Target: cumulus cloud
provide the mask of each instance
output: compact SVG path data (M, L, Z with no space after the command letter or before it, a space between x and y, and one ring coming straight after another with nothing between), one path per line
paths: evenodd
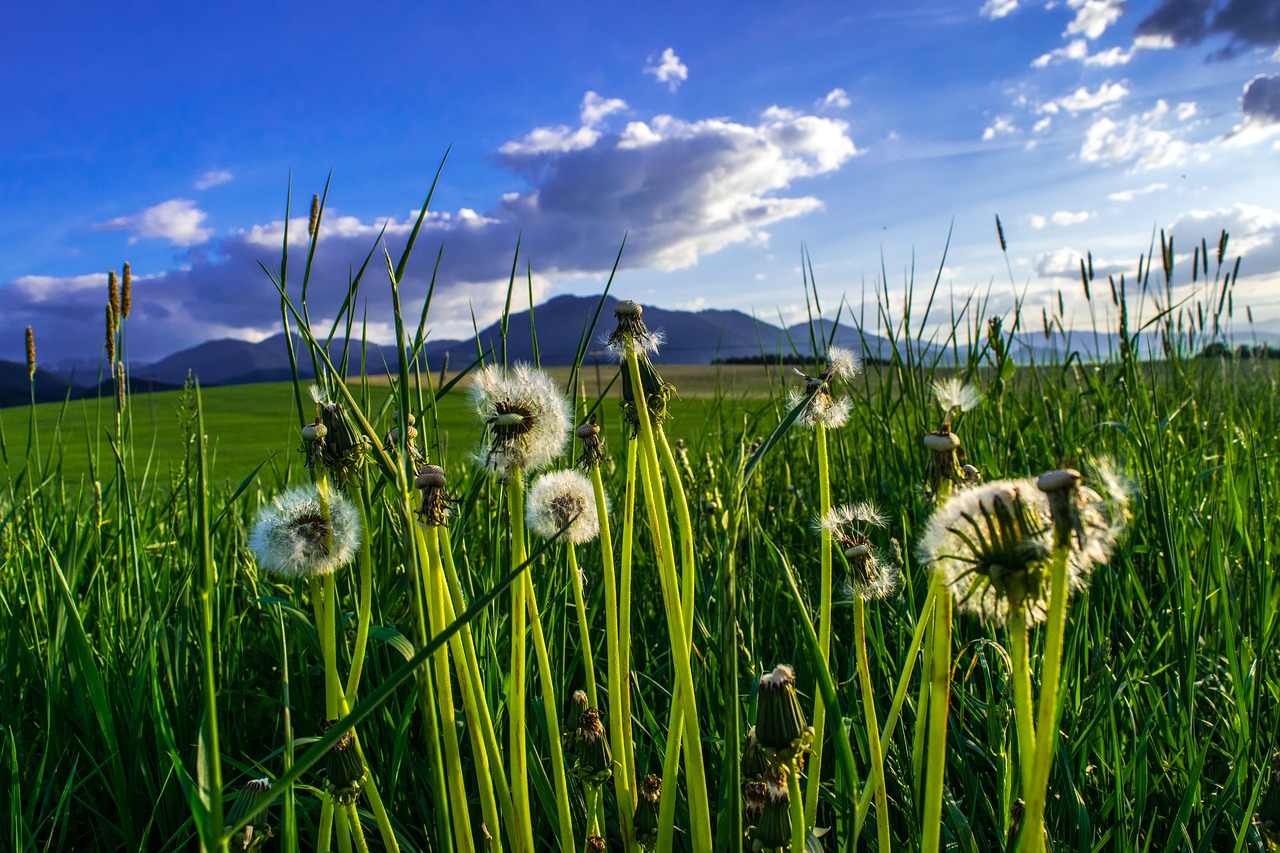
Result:
M666 83L672 92L676 91L680 84L688 80L688 68L680 59L672 48L668 47L663 52L660 58L656 63L650 58L651 64L643 69L645 74L652 74L659 82Z
M213 230L202 226L208 215L196 207L192 199L172 199L128 216L122 216L94 226L95 230L130 232L130 244L142 239L164 239L176 246L187 247L206 242L212 235Z
M1280 122L1280 74L1274 75L1258 75L1246 84L1241 100L1241 109L1246 120L1269 124Z
M1069 211L1056 211L1049 217L1034 214L1029 217L1029 223L1033 229L1044 229L1050 222L1057 226L1068 226L1082 223L1096 216L1096 212L1088 211L1073 212Z
M1076 15L1065 31L1064 36L1082 35L1086 38L1092 40L1099 38L1111 24L1118 20L1124 10L1124 0L1068 0L1068 7L1076 11Z
M1108 196L1109 200L1120 202L1129 202L1141 196L1147 195L1167 189L1168 185L1163 182L1153 182L1143 187L1123 190L1111 193Z
M580 107L580 119L583 127L594 127L600 124L606 116L616 112L625 111L628 107L624 100L616 98L605 98L593 91L588 91L584 97Z
M1130 93L1128 89L1123 83L1112 83L1108 81L1100 85L1096 91L1090 93L1087 88L1082 86L1070 95L1060 98L1053 102L1057 106L1072 113L1095 110L1111 104L1117 103Z
M837 87L831 90L830 92L817 102L816 106L820 109L837 108L846 108L851 106L851 101L845 89Z
M1080 160L1107 165L1131 162L1133 170L1138 171L1180 164L1194 157L1203 159L1205 155L1201 148L1177 137L1174 133L1162 126L1173 112L1165 100L1159 100L1152 109L1120 121L1107 117L1097 119L1089 128L1079 153Z
M232 172L226 169L216 169L207 171L196 180L194 184L194 188L202 191L232 181L234 177Z
M1275 272L1280 266L1280 212L1258 205L1238 203L1230 207L1189 211L1179 216L1166 229L1185 245L1197 243L1203 238L1213 241L1225 230L1229 234L1228 253L1232 257L1239 255L1247 273Z
M1268 47L1280 44L1280 8L1275 0L1166 0L1162 0L1157 6L1137 27L1138 34L1166 36L1181 46L1197 45L1213 36L1225 36L1228 43L1214 55L1219 58L1226 58L1251 47Z
M1019 0L985 0L979 11L982 16L993 20L1003 18L1016 11L1019 7Z
M1017 127L1013 123L1011 118L1007 116L997 116L992 124L983 130L982 141L992 141L998 136L1011 134L1017 131Z
M1076 61L1090 67L1114 67L1127 64L1141 51L1174 48L1174 39L1164 35L1142 35L1135 38L1128 49L1116 46L1094 53L1089 53L1089 42L1083 38L1072 39L1068 44L1041 55L1031 62L1033 68L1044 68L1057 61Z
M608 273L625 234L624 267L669 270L693 266L703 256L734 244L766 242L769 225L820 209L818 197L790 190L795 182L833 172L858 153L845 121L773 108L752 123L717 119L683 120L666 114L628 122L621 132L598 127L539 128L497 150L495 162L525 180L524 189L503 195L486 211L429 212L401 290L406 313L420 310L438 250L444 250L431 310L435 338L467 335L472 307L482 325L500 313L517 240L535 278L535 296L545 292L557 277ZM135 356L145 361L219 335L256 339L278 330L278 296L258 265L276 265L286 223L279 221L249 227L189 250L182 268L150 275L135 269L130 343ZM14 324L49 330L41 339L64 341L65 351L53 356L84 355L75 348L99 340L106 277L26 279L0 287L0 312ZM312 315L318 324L343 301L350 265L360 266L382 232L393 258L401 252L417 213L376 221L343 215L331 208L323 222L309 293ZM372 272L361 295L371 318L390 316L385 280ZM595 121L622 108L596 96L583 99L582 121ZM290 244L300 249L308 240L304 215L289 221Z

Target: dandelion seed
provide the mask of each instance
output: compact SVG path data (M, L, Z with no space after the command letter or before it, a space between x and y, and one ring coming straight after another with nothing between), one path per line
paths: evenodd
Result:
M935 396L944 414L944 423L949 423L954 415L973 410L982 402L982 393L973 385L962 381L957 375L934 383L932 387Z
M270 505L260 510L249 537L249 545L263 569L285 578L300 579L329 574L353 560L360 541L361 527L358 512L350 500L336 492L329 495L327 517L316 486L302 486L287 491L275 497Z
M806 386L804 390L796 388L789 389L787 397L788 409L794 409L808 401L807 406L798 417L796 423L811 429L820 426L827 429L838 429L846 424L852 409L852 401L846 396L836 397L832 395L824 382L806 377ZM808 398L813 393L812 399Z
M593 540L599 533L599 521L593 488L590 481L578 471L569 469L545 473L536 479L529 490L526 508L526 521L530 529L540 537L551 539L564 530L563 539L573 544L582 544Z
M607 349L620 361L624 361L630 352L649 354L655 354L666 338L660 331L655 332L648 329L642 318L643 307L632 300L622 300L615 305L614 313L617 324L606 340Z
M504 476L513 468L532 470L543 468L564 451L571 422L568 405L548 374L529 365L519 363L509 370L490 365L480 371L470 389L471 399L477 413L486 426L487 439L476 458L481 468L494 475Z
M833 346L828 349L826 357L828 368L825 375L828 379L837 377L847 381L862 373L864 368L863 358L847 348Z

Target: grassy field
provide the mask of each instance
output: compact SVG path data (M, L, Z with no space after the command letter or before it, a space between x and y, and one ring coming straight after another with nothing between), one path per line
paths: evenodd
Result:
M129 397L117 422L115 400L3 411L7 480L0 498L0 844L11 850L553 850L659 850L1264 851L1280 818L1274 755L1280 735L1280 584L1273 566L1280 540L1280 376L1274 361L1181 357L1211 339L1229 282L1204 279L1186 321L1200 338L1162 362L1140 361L1128 346L1104 364L1018 365L1008 354L1019 324L961 317L983 342L958 366L925 359L907 319L889 326L899 351L893 363L853 376L836 350L802 377L788 370L659 367L681 393L668 398L643 359L644 338L624 313L617 324L635 394L628 425L614 385L598 409L606 455L560 504L538 497L541 468L568 469L591 431L554 453L619 370L589 368L571 416L553 399L569 378L485 374L487 432L457 386L439 398L408 373L369 383L328 378L323 440L306 466L301 429L314 415L306 390L287 384ZM1119 332L1182 335L1183 314L1166 308L1153 319L1120 313ZM607 498L608 536L568 533ZM419 435L382 444L399 409L416 416ZM447 486L419 467L410 448L445 466ZM570 699L578 689L595 693L598 720ZM661 794L647 800L646 775L661 775ZM850 511L814 530L830 504ZM364 454L347 432L378 437Z

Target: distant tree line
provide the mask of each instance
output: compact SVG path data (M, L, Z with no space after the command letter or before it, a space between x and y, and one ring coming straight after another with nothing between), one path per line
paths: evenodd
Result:
M1252 345L1240 344L1233 350L1227 344L1220 342L1213 342L1204 347L1200 354L1201 358L1263 359L1272 360L1280 359L1280 348L1274 347L1268 344L1258 344Z
M790 353L786 354L760 354L749 356L730 356L714 358L712 362L713 365L777 365L800 366L812 366L815 361L812 357ZM869 364L888 364L887 360L864 355L864 361Z

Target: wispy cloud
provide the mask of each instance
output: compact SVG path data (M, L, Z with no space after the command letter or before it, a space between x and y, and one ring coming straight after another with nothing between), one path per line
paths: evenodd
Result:
M234 177L233 173L229 170L225 169L214 169L206 172L197 179L194 183L194 188L201 191L232 181Z
M1154 182L1142 187L1129 189L1113 192L1108 195L1109 200L1120 202L1129 202L1134 200L1139 197L1165 190L1169 187L1165 182Z
M991 141L1002 135L1008 135L1016 132L1017 128L1010 117L1001 115L996 117L992 124L984 129L982 136L982 141Z
M196 207L192 199L171 199L131 215L118 217L94 226L94 230L109 231L126 231L130 233L130 244L142 239L164 239L176 246L187 247L205 242L213 235L213 230L202 226L208 214Z
M838 87L833 89L822 98L817 101L816 106L818 109L841 108L848 108L852 103L845 89Z
M688 80L688 68L680 59L673 48L668 47L663 51L659 60L655 63L651 57L649 65L643 69L644 73L653 75L659 82L666 83L672 92L676 91L681 83Z
M1019 8L1019 4L1018 0L985 0L979 12L982 16L993 20L1003 18L1011 14Z

